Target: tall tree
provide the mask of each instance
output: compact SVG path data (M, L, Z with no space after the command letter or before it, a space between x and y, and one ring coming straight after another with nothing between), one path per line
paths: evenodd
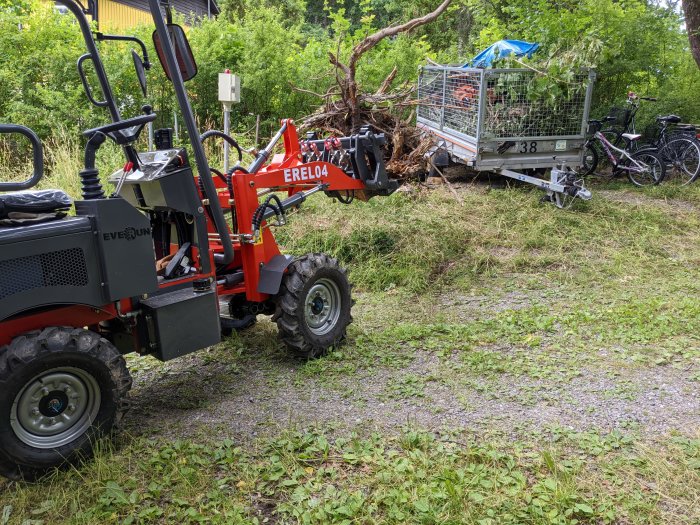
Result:
M683 0L682 2L686 23L686 28L689 36L691 51L695 60L700 68L700 1L696 0Z

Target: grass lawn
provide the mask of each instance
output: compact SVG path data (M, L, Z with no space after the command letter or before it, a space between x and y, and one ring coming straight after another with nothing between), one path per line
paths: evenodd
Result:
M325 358L306 363L289 358L276 340L274 326L266 320L212 348L164 365L149 358L131 358L134 406L116 443L102 443L95 461L35 485L0 482L0 524L110 523L499 524L699 524L700 516L700 187L635 189L624 183L593 184L594 199L566 212L538 202L540 193L521 187L495 191L482 184L459 183L460 204L448 189L411 186L391 197L347 206L316 196L277 235L291 254L325 250L349 268L358 300L347 343Z

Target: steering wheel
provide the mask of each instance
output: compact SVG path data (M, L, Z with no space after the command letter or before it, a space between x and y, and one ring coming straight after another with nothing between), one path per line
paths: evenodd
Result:
M136 140L142 130L144 125L155 120L157 115L154 113L148 113L117 122L111 123L84 131L83 135L89 137L97 133L101 133L107 135L119 144L127 144ZM139 127L134 133L123 133L124 131L134 127Z

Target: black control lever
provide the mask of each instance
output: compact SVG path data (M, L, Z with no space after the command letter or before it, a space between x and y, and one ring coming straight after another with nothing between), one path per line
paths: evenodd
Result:
M185 261L187 252L188 252L191 246L191 242L185 242L174 255L167 265L164 274L165 279L170 279L187 273L191 267L189 264L189 259Z

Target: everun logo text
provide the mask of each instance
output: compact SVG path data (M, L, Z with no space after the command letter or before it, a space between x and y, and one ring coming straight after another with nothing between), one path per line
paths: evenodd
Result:
M109 241L121 239L122 240L133 241L138 237L151 235L151 228L140 228L126 227L123 231L115 232L108 232L103 234L103 238L105 241Z

